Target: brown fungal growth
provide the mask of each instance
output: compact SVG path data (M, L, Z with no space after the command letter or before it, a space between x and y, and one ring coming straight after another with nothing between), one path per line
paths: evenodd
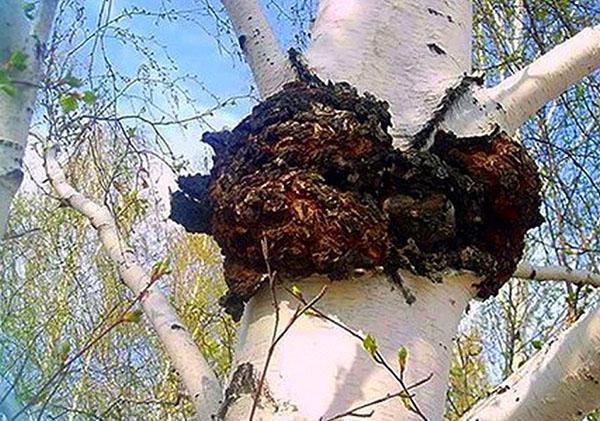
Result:
M309 80L288 83L283 90L261 103L232 131L204 134L203 140L214 148L216 154L211 174L179 178L180 190L173 195L171 218L190 231L213 234L225 256L225 278L230 291L221 301L234 318L240 318L244 303L254 294L265 278L265 257L260 243L265 239L270 267L280 275L300 277L318 273L341 279L354 268L381 267L398 282L397 269L402 268L436 279L448 268L473 270L483 277L478 294L483 298L493 295L510 276L522 254L525 231L539 224L540 186L535 166L521 145L501 133L488 137L461 139L439 132L430 151L400 151L393 148L388 130L391 124L387 104L367 94L361 96L347 83L324 83L313 77Z

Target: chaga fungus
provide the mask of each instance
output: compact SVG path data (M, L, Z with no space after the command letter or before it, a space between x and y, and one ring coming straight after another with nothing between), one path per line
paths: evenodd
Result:
M279 92L256 106L250 115L231 131L204 134L203 140L214 148L216 154L211 174L182 177L178 180L180 191L173 193L171 218L190 231L212 234L219 244L225 257L225 279L230 290L221 302L235 319L239 319L245 302L254 294L265 278L265 258L261 243L266 239L268 263L280 276L301 277L316 273L342 278L355 268L381 267L398 282L397 272L400 267L437 280L446 269L466 269L478 273L484 279L478 287L479 297L486 298L495 294L512 273L521 256L525 232L540 223L540 185L535 166L521 145L502 133L480 138L458 138L440 131L429 151L401 151L393 148L389 130L391 122L387 104L367 94L361 96L347 83L324 83L313 76L309 79L289 83Z

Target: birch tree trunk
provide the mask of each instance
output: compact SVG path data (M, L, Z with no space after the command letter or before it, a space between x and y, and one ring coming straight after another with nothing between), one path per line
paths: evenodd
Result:
M417 133L427 131L427 124L435 115L447 90L457 85L470 70L470 46L471 10L469 2L447 2L440 0L386 1L322 0L312 34L313 42L306 56L311 69L326 80L347 81L356 86L359 92L367 91L389 102L394 120L394 144L403 148ZM407 285L417 298L414 304L408 305L402 293L384 275L372 275L333 283L318 277L295 281L307 299L315 296L323 285L329 284L329 289L316 306L322 311L351 329L374 336L381 352L394 368L398 370L397 353L400 347L406 347L409 353L404 382L408 385L432 376L430 380L414 390L415 402L427 419L442 419L453 338L464 309L475 292L470 286L478 281L471 275L447 277L442 284L434 284L431 280L404 274ZM284 419L313 420L331 417L401 389L396 379L374 362L357 339L338 327L318 318L307 316L298 321L280 341L270 362L256 420ZM233 372L249 363L256 377L260 376L270 344L275 316L269 287L264 287L251 301L245 310ZM375 407L374 419L423 419L420 415L408 410L400 399L391 399ZM228 410L226 420L237 420L246 417L252 405L253 395L249 393L234 402ZM277 294L280 298L280 330L284 327L294 312L297 302L278 287Z
M469 86L448 110L444 102L449 92L464 82L471 69L471 3L467 1L417 0L398 1L392 0L321 0L316 21L312 30L312 43L306 55L310 68L325 80L348 81L361 92L367 91L388 102L392 113L394 145L401 149L418 139L428 143L439 128L465 136L486 135L498 126L510 133L543 104L600 65L597 28L589 29L492 89ZM280 286L264 286L245 308L231 381L221 413L228 420L245 419L256 405L255 419L274 420L304 420L329 419L399 390L398 381L371 358L357 338L335 324L320 317L302 316L281 336L297 310L297 300ZM354 413L365 416L373 409L372 420L411 419L441 419L443 415L452 342L463 311L474 294L475 277L465 273L445 278L441 284L405 273L406 284L418 299L409 306L399 290L382 275L373 274L332 283L320 276L293 281L307 300L316 297L324 284L330 287L314 307L350 330L374 337L379 350L394 369L398 370L397 354L399 347L406 347L408 355L404 380L406 385L430 379L411 391L418 411L396 398ZM258 51L244 51L257 80L265 80L262 68L252 57ZM254 402L263 370L266 374L261 397ZM254 1L227 1L228 10L242 10L231 3L249 4ZM273 94L278 83L260 92L266 96ZM537 77L551 62L550 73ZM273 57L274 51L270 42L268 56ZM237 13L234 20L243 22L244 18ZM577 48L577 52L567 53L569 48ZM525 109L519 109L519 103L526 103ZM280 329L273 333L275 323Z
M34 104L40 80L40 76L47 41L56 9L58 0L41 0L37 5L35 20L31 24L25 14L22 0L5 0L0 8L0 64L8 67L6 75L10 80L9 90L0 90L0 240L4 236L11 202L21 183L23 176L21 166L34 108ZM11 62L20 56L25 58L23 66L16 66Z
M37 5L36 16L33 23L28 22L21 0L6 0L0 9L0 64L8 64L7 77L11 80L9 90L0 91L0 239L4 237L11 202L20 185L23 178L21 166L33 113L33 107L40 80L40 74L45 54L46 44L58 2L58 0L42 0ZM24 67L11 65L14 58L20 55L25 58Z

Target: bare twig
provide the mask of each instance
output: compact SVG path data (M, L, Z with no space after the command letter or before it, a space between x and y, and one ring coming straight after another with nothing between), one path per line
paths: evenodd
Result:
M257 385L252 407L249 416L249 421L253 421L264 384L269 365L277 345L296 322L299 319L308 311L312 309L315 304L323 297L327 290L327 286L324 286L316 296L309 301L305 302L298 306L287 324L279 335L278 332L279 320L279 304L277 300L275 284L276 276L271 270L268 260L268 247L265 239L262 239L261 244L266 267L275 315L273 334L261 375Z
M333 421L348 416L368 418L375 414L373 410L366 414L359 414L358 411L371 407L397 397L405 398L409 398L413 395L407 395L405 391L403 390L393 393L389 393L382 397L373 400L355 407L345 412L341 413L329 418L321 418L320 421ZM433 372L423 379L407 387L409 391L429 381L433 376Z
M408 389L400 375L392 368L381 353L377 350L375 350L372 356L374 361L385 369L399 384L410 402L411 406L410 410L420 416L422 420L427 420L427 418L419 408L413 396L411 396ZM311 310L314 315L330 322L348 333L363 343L365 338L364 336L346 326L342 323L328 316L317 308L315 308L313 303ZM302 303L306 303L305 299L292 291L286 288L286 290Z

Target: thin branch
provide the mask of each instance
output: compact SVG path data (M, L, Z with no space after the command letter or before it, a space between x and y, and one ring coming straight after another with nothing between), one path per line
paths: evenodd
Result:
M323 297L327 290L327 286L324 286L316 296L311 300L298 306L287 324L279 335L278 333L279 319L279 303L276 294L276 276L271 270L268 255L268 249L266 239L263 239L261 244L267 272L272 299L272 303L275 313L275 318L271 343L267 352L267 355L260 378L258 382L249 417L249 421L254 419L255 414L271 360L277 345L280 341L287 333L295 323L299 319L308 311L313 308L316 303Z
M397 397L404 398L408 398L413 395L407 395L405 391L404 390L394 393L389 393L382 397L375 399L364 404L362 404L347 411L336 415L330 418L321 418L321 421L331 421L344 418L345 417L350 416L366 418L373 416L376 411L372 410L366 414L361 414L357 412L370 407L371 407ZM433 377L433 373L431 373L426 377L411 385L407 386L407 390L411 390L420 386L428 382Z
M23 412L23 407L17 399L15 393L14 389L15 385L8 381L4 376L0 375L0 415L4 415L8 419L14 419L19 413Z
M478 403L461 420L489 420L506 421L518 419L579 419L589 412L597 408L600 401L600 313L600 306L596 306L589 314L573 325L553 342L549 343L493 391L491 395Z
M558 266L536 266L522 261L518 266L512 277L541 281L564 281L573 283L590 285L596 287L600 287L600 274L583 270L573 270L566 267Z
M259 3L255 0L221 0L227 12L236 33L240 47L253 74L254 78L262 97L265 98L275 93L286 83L294 79L294 75L286 56L282 51L262 11Z
M120 275L125 283L136 296L141 295L141 302L144 311L156 331L165 350L187 389L200 419L211 419L212 415L217 413L221 394L220 386L215 376L173 308L165 296L136 262L134 254L128 249L119 236L114 219L106 207L98 205L77 191L67 183L63 172L56 159L57 150L51 147L46 156L46 171L50 182L61 198L70 206L88 218L97 231L101 241L110 257L117 266Z
M383 367L397 382L401 387L407 398L410 403L410 407L408 409L418 415L422 420L427 420L427 418L420 409L414 398L409 392L408 388L404 382L401 374L399 375L389 364L377 348L373 353L372 357L375 362ZM357 339L362 343L364 343L365 337L359 333L353 330L342 323L329 316L317 308L312 305L311 312L314 316L319 317L335 325ZM307 303L303 296L296 293L290 289L286 288L289 293L299 301L307 305Z

